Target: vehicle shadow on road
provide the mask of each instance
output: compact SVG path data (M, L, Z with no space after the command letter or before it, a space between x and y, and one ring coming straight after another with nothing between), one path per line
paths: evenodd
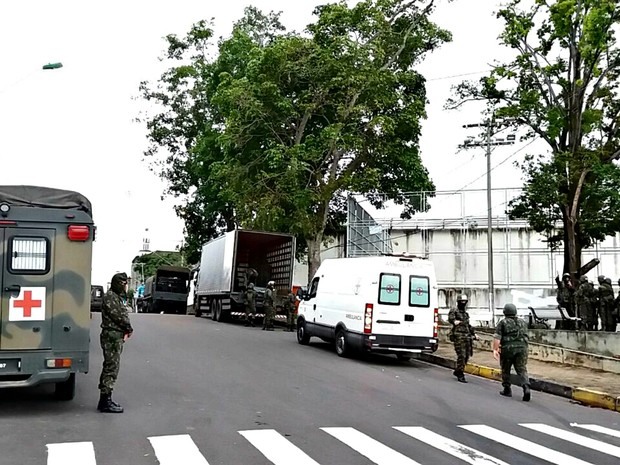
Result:
M29 416L39 416L43 413L48 414L65 414L68 412L72 412L76 413L85 411L86 407L80 404L78 400L68 401L60 401L55 397L53 385L42 385L40 386L25 388L16 388L2 389L0 392L0 419L10 417L16 415L20 417Z

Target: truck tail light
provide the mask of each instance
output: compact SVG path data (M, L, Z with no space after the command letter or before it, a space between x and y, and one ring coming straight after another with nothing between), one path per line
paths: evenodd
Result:
M71 241L83 241L81 242L87 241L90 237L90 230L89 226L85 225L69 225L67 232L68 239Z
M58 358L56 359L48 359L46 360L46 364L47 368L71 368L72 364L72 359L68 358Z
M438 337L438 331L439 315L438 308L435 308L434 311L434 316L433 333L433 337L436 338Z
M367 303L365 307L364 318L364 334L368 334L372 333L372 322L373 304Z

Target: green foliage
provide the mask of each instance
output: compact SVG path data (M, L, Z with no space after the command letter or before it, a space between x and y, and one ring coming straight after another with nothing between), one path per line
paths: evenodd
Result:
M492 72L478 83L465 82L456 88L456 95L448 105L458 105L468 100L487 100L497 116L506 118L516 127L526 128L523 139L541 138L548 144L549 154L541 157L529 157L522 166L526 183L524 193L510 205L511 217L527 219L534 229L547 235L551 248L564 244L565 260L564 271L574 271L579 268L581 249L620 231L620 174L616 162L620 157L620 50L616 44L616 32L620 23L620 4L615 0L540 0L532 1L510 0L497 14L506 26L499 39L514 51L515 57L511 63L497 65Z
M139 275L143 273L145 279L154 275L158 267L163 266L185 266L184 258L180 252L164 251L157 251L148 253L135 257L132 261L132 265L133 271Z
M420 120L425 117L425 80L414 68L424 56L451 37L428 19L435 2L428 0L364 0L351 7L344 1L315 8L316 21L302 33L286 32L277 14L264 14L250 7L228 37L220 40L213 58L208 55L211 35L208 23L199 22L185 38L168 37L169 49L167 58L183 62L166 72L155 87L142 83L143 98L159 103L163 111L148 120L151 156L164 149L168 155L159 168L162 177L168 181L170 193L186 197L177 211L186 224L188 254L195 254L199 244L219 231L237 226L293 233L315 250L324 235L342 231L345 215L345 195L349 192L365 193L378 208L388 197L403 205L408 216L423 208L404 192L435 189L419 156Z

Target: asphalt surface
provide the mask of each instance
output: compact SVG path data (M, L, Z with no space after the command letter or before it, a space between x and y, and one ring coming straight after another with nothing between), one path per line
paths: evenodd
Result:
M396 465L473 463L478 464L618 464L620 456L620 414L576 405L565 399L535 392L531 402L523 403L517 390L512 400L498 396L499 383L471 376L468 384L457 383L449 370L419 361L401 362L386 356L338 358L330 345L314 338L310 346L299 346L294 334L279 330L272 332L190 316L131 314L135 333L125 346L120 375L113 398L126 408L123 414L100 414L95 409L98 398L97 383L102 360L98 340L100 316L94 313L91 334L91 372L78 378L76 399L67 403L54 401L51 387L14 391L0 391L0 465L93 465L131 465L278 464ZM423 427L409 430L416 439L393 427ZM446 438L466 446L447 447Z

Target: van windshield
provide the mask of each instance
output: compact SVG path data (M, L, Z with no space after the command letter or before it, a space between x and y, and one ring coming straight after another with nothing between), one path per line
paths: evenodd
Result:
M410 276L409 297L409 305L416 307L429 307L430 303L429 278L424 276Z

